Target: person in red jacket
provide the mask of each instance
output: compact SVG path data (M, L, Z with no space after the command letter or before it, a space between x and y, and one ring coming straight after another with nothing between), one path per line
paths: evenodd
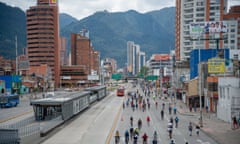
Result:
M144 133L142 137L143 141L143 144L147 144L147 141L148 137L146 133Z
M147 116L147 120L146 118L148 126L150 126L150 118L151 117Z

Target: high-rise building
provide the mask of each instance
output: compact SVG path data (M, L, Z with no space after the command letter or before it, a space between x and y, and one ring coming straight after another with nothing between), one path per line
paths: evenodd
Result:
M58 87L60 82L60 58L59 35L59 21L58 4L56 0L55 1L51 0L37 0L37 5L29 8L26 13L27 17L27 47L29 63L30 67L40 66L42 64L46 64L51 68L52 74L52 80L54 81L55 85L54 87Z
M127 63L128 71L130 74L135 75L140 72L141 67L143 66L142 64L146 65L145 64L145 53L141 52L140 49L140 45L133 43L135 42L129 41L127 43ZM144 62L143 62L140 60L144 60Z
M213 21L214 22L218 22L223 20L223 16L227 11L227 0L176 0L176 33L175 46L176 60L179 61L189 61L190 55L191 50L195 48L200 49L217 48L216 44L217 45L215 41L208 40L202 41L190 41L190 33L189 24L195 22L193 23L202 22L209 22ZM220 48L223 48L223 41L220 41L220 45L219 43ZM206 39L209 39L209 35L202 36Z

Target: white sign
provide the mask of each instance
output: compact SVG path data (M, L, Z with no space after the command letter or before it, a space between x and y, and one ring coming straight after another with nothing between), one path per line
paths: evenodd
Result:
M99 80L99 75L88 75L88 80Z

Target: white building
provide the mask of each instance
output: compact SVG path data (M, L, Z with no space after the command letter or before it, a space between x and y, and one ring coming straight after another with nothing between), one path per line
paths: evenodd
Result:
M207 41L209 40L203 41L191 41L190 38L190 33L189 24L194 22L195 23L209 21L222 21L223 19L222 20L223 15L227 12L227 4L228 0L208 0L210 1L204 0L180 0L176 1L176 43L176 60L180 61L184 61L189 60L191 50L195 48L205 49L206 48L216 48L216 42L214 41ZM206 37L204 34L202 38Z
M217 116L218 118L227 122L231 122L233 116L235 116L238 118L240 115L240 82L239 78L233 77L220 77L218 80L218 97L217 112Z
M140 51L140 45L133 43L135 42L129 41L127 43L127 62L128 72L132 74L133 75L135 75L140 72L141 67L145 65L145 60L146 58L145 53Z

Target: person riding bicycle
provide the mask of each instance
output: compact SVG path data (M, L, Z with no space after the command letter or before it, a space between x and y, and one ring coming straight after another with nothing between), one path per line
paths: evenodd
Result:
M130 135L131 141L134 135L134 128L132 126L129 131L130 133Z
M157 133L158 132L154 131L152 144L157 144Z
M128 144L129 142L129 133L127 129L125 132L125 143Z
M133 144L137 144L138 139L138 135L136 133L133 138L134 140L133 139Z
M148 136L145 132L142 137L143 140L143 144L147 144L147 142Z
M118 129L115 134L115 144L118 144L120 141L120 135Z
M174 140L175 139L171 139L170 144L176 144Z
M130 120L130 124L132 128L133 125L133 117L131 115Z
M139 131L141 129L142 125L142 121L139 117L138 124Z
M171 122L169 120L168 127L169 137L171 140L172 136L173 126Z
M148 126L150 125L150 117L148 115L147 118L146 118Z

